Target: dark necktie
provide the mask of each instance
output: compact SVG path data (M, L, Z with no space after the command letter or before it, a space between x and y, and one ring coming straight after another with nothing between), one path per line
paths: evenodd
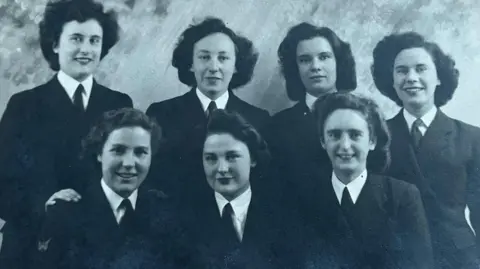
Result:
M80 111L84 111L85 110L83 102L83 98L82 96L85 91L85 90L82 84L79 84L79 85L76 90L73 97L73 102L74 106L78 108Z
M222 214L222 223L226 233L227 238L232 241L230 242L239 242L239 241L233 222L233 211L232 207L230 203L228 203L224 206Z
M206 113L207 119L211 114L211 113L217 109L216 103L213 101L211 101L208 106L207 109Z
M348 214L349 213L353 210L354 204L347 187L345 187L343 191L341 202L341 207L344 212Z
M124 234L131 234L135 229L135 217L134 215L135 213L131 203L129 199L124 199L120 205L120 208L124 208L125 210L124 214L119 223L120 228Z
M416 119L413 123L411 131L411 133L413 144L415 148L418 148L422 137L423 136L419 128L419 127L423 125L423 123L421 119Z

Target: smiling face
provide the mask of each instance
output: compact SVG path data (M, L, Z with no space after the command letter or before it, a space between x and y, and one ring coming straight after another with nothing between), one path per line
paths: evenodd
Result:
M94 72L98 65L101 58L103 30L99 23L95 19L91 19L84 22L72 21L64 24L62 33L60 35L58 43L54 45L53 50L58 56L60 68L65 73L78 81L82 81Z
M215 191L223 195L228 200L233 200L247 190L250 185L250 168L256 165L252 160L247 145L241 141L236 139L231 134L222 133L220 134L212 134L208 136L204 144L203 155L203 161L204 169L208 184Z
M393 73L393 86L398 96L401 100L405 109L415 116L420 117L430 110L434 105L434 96L436 88L440 84L440 80L438 78L435 64L430 54L423 48L409 48L401 51L395 58Z
M229 85L233 75L236 71L235 65L236 61L235 45L231 39L226 34L220 33L216 33L206 36L194 44L193 59L191 70L195 76L198 89L212 100L216 99L228 90Z
M322 146L324 147L328 154L336 175L343 181L345 180L350 181L359 176L366 168L366 162L369 151L375 149L376 143L371 137L367 123L363 115L357 111L350 109L338 109L331 113L327 118L324 125Z
M297 62L300 78L308 93L317 97L336 90L336 81L337 77L336 70L336 61L333 50L328 40L322 37L315 37L311 39L300 41L297 47L296 56L297 54Z
M103 147L101 154L98 155L98 160L102 165L102 173L104 181L111 189L122 197L126 198L141 185L147 174L150 166L151 158L151 137L149 132L140 127L124 127L115 130L110 133Z

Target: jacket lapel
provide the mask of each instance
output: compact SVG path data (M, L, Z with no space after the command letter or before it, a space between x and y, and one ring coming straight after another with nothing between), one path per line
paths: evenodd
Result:
M419 160L427 160L435 156L442 156L445 150L448 150L451 143L449 143L451 138L452 130L454 130L453 121L445 115L442 111L438 110L435 117L421 141L419 151Z

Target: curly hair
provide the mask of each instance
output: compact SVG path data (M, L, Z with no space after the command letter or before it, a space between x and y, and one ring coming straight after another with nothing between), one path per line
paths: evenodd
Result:
M376 143L375 149L368 154L367 161L367 169L374 172L381 173L387 169L390 163L390 153L389 148L391 139L387 123L377 104L373 100L355 95L351 93L344 93L338 92L330 94L318 99L315 103L314 108L314 113L316 120L318 132L322 141L324 140L324 125L329 116L335 111L339 109L350 109L359 112L364 118L367 123L371 139L375 139Z
M150 133L151 139L151 155L154 156L158 150L161 140L161 129L154 120L151 119L141 111L133 108L120 108L122 109L112 110L104 113L102 116L90 130L86 137L82 141L82 150L81 157L84 158L95 157L101 153L107 139L112 132L118 129L126 127L141 127Z
M205 140L209 135L222 133L226 133L232 135L236 139L246 144L248 148L253 160L257 163L257 167L266 168L271 158L270 152L266 142L255 128L239 114L235 112L231 112L222 109L218 109L212 112L209 118Z
M384 37L376 46L373 51L373 63L371 69L374 82L378 90L393 101L399 106L403 106L401 99L398 96L393 86L393 69L396 56L403 50L413 48L423 48L430 54L435 65L440 83L437 87L434 94L434 102L437 107L445 105L452 97L458 85L459 71L455 67L455 61L449 55L445 54L437 44L432 42L426 41L423 36L415 32L404 32L406 33L394 34Z
M242 86L246 84L251 80L258 57L258 53L255 48L252 42L247 38L237 34L231 29L220 19L212 17L208 17L200 23L190 25L181 35L173 52L172 65L177 68L179 80L184 84L193 87L197 86L197 82L194 74L191 70L193 62L193 53L195 43L207 36L217 33L222 33L228 36L233 42L235 46L236 59L235 66L237 71L233 76L228 87L228 91Z
M287 94L290 99L295 101L302 100L305 96L306 89L300 78L297 62L297 46L301 41L311 39L317 37L323 37L329 42L333 50L336 62L336 71L337 75L336 84L337 91L349 91L354 90L357 86L355 62L349 43L342 41L329 27L318 27L308 23L304 22L294 26L290 29L278 48L277 52L282 73L285 79L286 83Z
M96 20L100 25L103 31L102 48L100 59L102 59L117 42L119 39L119 27L115 11L103 12L103 5L92 0L58 0L49 2L46 7L43 19L39 25L40 46L44 57L52 70L57 71L60 69L58 55L53 51L53 47L58 43L65 24L72 21L84 22L91 19Z

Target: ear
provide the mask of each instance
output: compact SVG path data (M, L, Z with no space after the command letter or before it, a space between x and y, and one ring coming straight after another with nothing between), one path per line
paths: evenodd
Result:
M251 167L256 167L257 163L256 161L252 160L251 163Z
M102 155L101 157L101 154L98 154L97 156L97 160L100 164L102 162L101 159Z
M58 43L56 42L55 41L52 45L52 49L54 53L58 54Z
M326 149L325 143L323 138L320 138L320 142L323 149Z
M376 147L377 141L376 137L374 137L370 139L369 143L369 147L370 151L373 151Z

